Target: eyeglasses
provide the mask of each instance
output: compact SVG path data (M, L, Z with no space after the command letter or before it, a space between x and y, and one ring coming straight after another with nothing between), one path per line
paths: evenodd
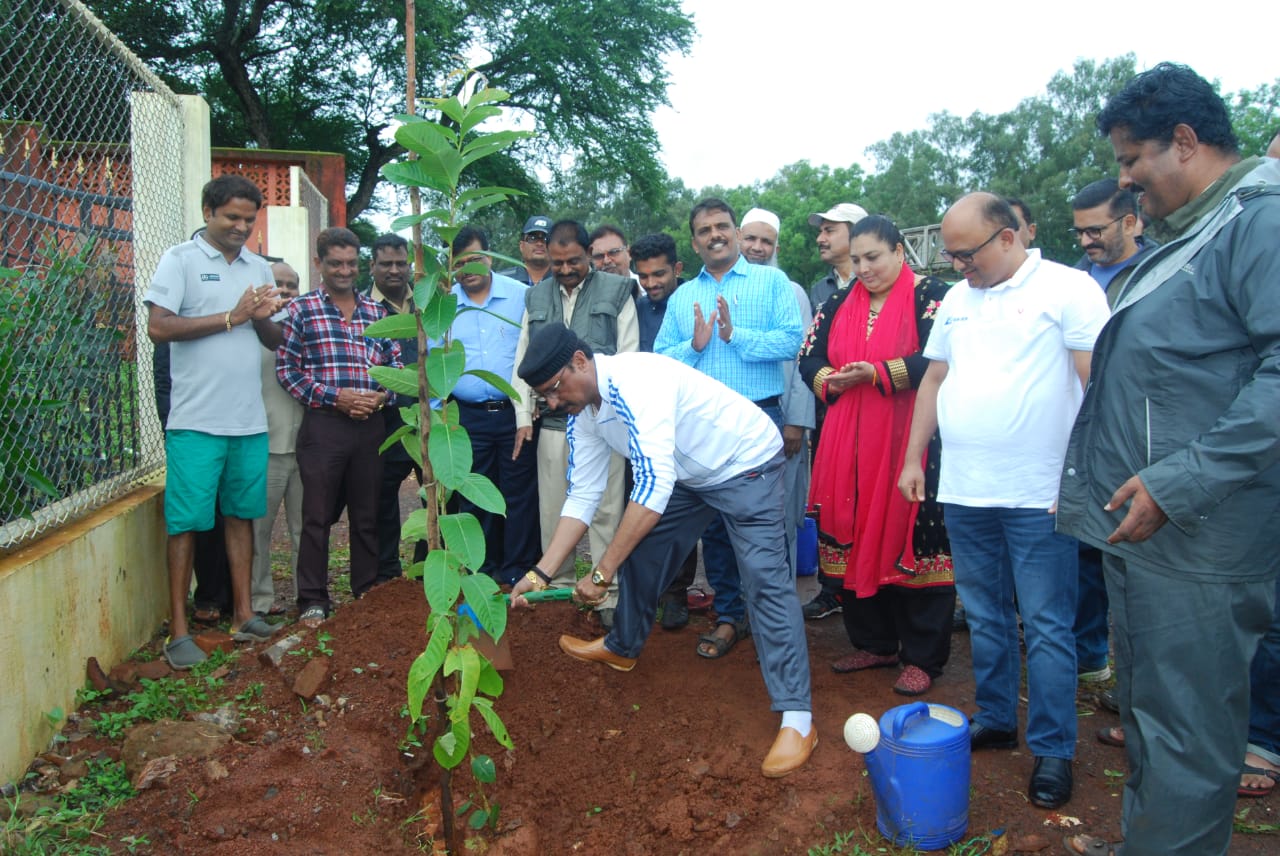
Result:
M1124 219L1126 215L1122 215L1100 226L1093 226L1078 228L1072 227L1067 230L1077 239L1082 235L1086 236L1090 240L1099 240L1103 232L1112 225Z
M563 381L562 375L568 367L567 365L556 374L559 375L553 384L548 387L542 392L534 392L535 398L542 403L546 403L548 396L557 392Z
M522 238L522 242L546 244L548 237L546 233L526 233Z
M591 257L594 262L598 264L603 262L607 258L610 260L616 260L627 251L627 247L621 246L599 253L593 254Z
M939 253L944 261L950 263L958 260L963 264L971 264L977 254L994 240L1009 227L1004 227L999 229L978 246L970 250L964 251L951 251L944 249Z

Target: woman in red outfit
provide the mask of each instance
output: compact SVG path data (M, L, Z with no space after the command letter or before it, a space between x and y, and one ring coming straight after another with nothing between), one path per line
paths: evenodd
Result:
M808 332L799 360L800 373L828 408L814 464L808 508L817 519L822 572L843 580L843 618L854 652L832 664L837 673L904 664L894 690L907 696L926 692L949 658L952 617L955 601L954 578L942 511L936 501L940 441L935 433L925 458L926 500L909 504L896 487L909 435L916 389L928 363L921 353L947 284L937 278L917 276L905 262L905 246L900 232L887 217L867 216L852 227L851 250L856 280L825 303Z

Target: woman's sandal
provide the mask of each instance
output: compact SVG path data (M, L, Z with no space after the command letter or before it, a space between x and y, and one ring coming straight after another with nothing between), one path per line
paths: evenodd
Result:
M716 629L726 624L734 629L734 635L727 639L718 636L713 632L701 635L699 638L696 650L699 656L709 659L717 659L723 657L733 648L736 643L750 635L749 623L745 619L738 622L720 622ZM713 650L709 652L703 649L704 644L711 646Z

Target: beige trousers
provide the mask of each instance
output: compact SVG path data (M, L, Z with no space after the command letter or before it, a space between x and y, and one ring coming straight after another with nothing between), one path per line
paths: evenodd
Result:
M547 548L560 518L567 491L568 444L565 432L543 429L539 432L537 454L537 472L542 548ZM588 530L589 545L593 566L598 563L615 534L625 504L625 460L616 453L611 455L606 489ZM561 588L573 587L576 583L571 555L553 575L553 587ZM617 581L615 577L605 601L598 609L615 608L617 601Z

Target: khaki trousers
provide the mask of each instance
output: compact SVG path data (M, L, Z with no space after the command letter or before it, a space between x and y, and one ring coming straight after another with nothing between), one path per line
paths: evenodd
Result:
M560 518L567 492L568 447L566 433L544 427L539 434L537 453L537 473L542 549L546 550ZM624 481L625 461L616 453L611 455L607 487L587 532L593 566L597 565L615 534L625 503ZM572 588L576 583L571 555L553 575L553 588ZM606 599L597 609L615 608L617 601L617 580L615 576Z

